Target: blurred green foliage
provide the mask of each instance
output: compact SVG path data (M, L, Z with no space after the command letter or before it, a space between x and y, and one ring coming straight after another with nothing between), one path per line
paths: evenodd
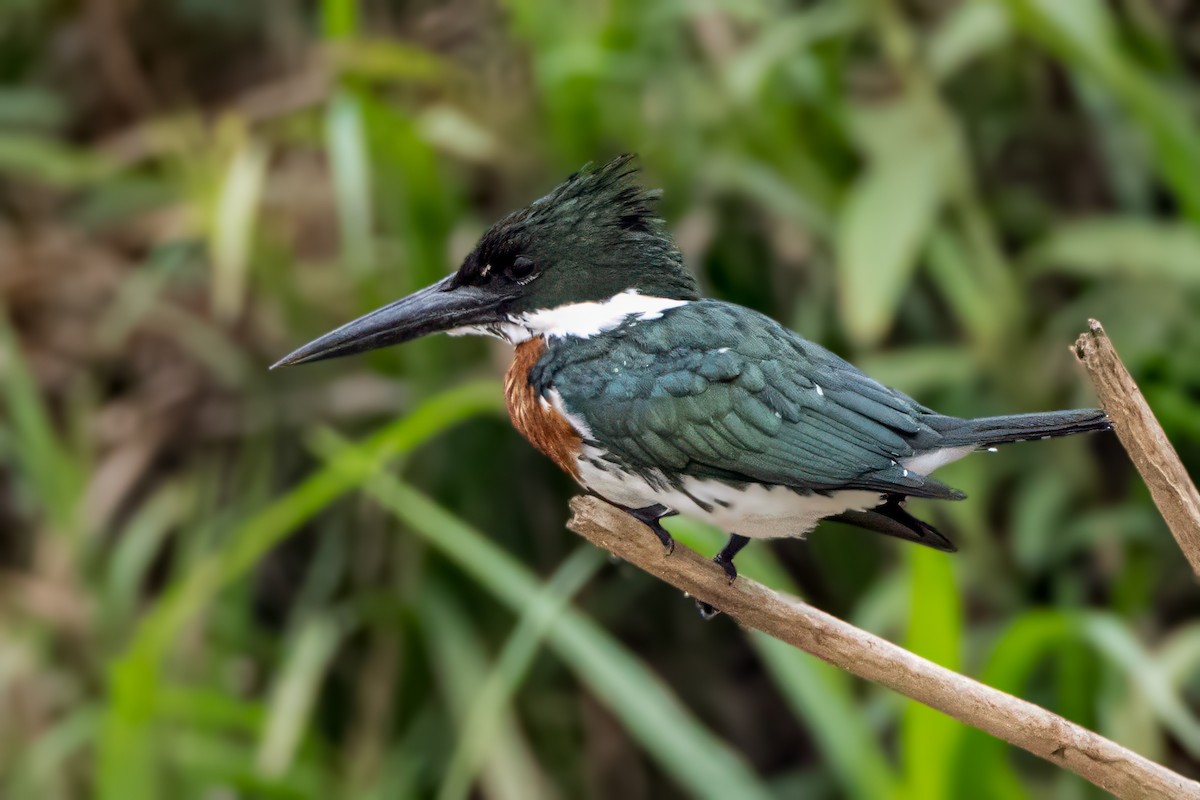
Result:
M1083 798L1095 790L960 724L722 620L705 626L671 589L578 543L562 529L571 485L506 427L497 379L507 354L487 342L435 339L357 359L268 374L264 367L298 343L450 271L492 219L532 198L584 162L636 149L690 262L712 294L765 310L941 411L969 416L1089 404L1091 394L1066 349L1089 315L1101 318L1193 473L1200 463L1200 11L1169 0L827 0L820 2L369 1L9 0L0 9L0 677L0 795L11 798L460 797L953 798ZM742 569L940 662L1037 702L1189 775L1200 775L1200 591L1114 439L1093 437L1006 448L944 470L970 501L920 508L961 544L954 558L827 525L809 541L751 546ZM713 552L721 534L673 519L682 542Z

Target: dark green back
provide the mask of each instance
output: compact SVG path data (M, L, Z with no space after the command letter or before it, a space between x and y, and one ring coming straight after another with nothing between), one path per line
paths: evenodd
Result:
M962 495L934 480L907 472L897 463L917 453L938 448L941 436L924 421L938 416L905 395L877 383L840 358L756 311L713 300L701 300L667 311L659 320L629 321L615 330L587 339L553 339L530 379L542 393L557 388L570 412L580 415L613 461L647 475L661 469L669 475L784 485L806 491L857 489L934 498L958 498Z

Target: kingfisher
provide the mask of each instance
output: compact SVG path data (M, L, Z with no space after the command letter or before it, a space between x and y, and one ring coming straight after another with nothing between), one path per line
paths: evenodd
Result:
M661 192L642 188L633 155L623 155L598 168L589 164L546 195L495 223L452 275L331 331L282 358L274 367L320 361L396 344L437 332L493 336L516 347L503 385L507 408L515 428L585 489L642 522L671 554L675 543L660 521L678 513L713 524L729 535L714 559L731 582L738 576L733 559L751 539L804 536L826 518L952 553L952 541L905 510L907 498L961 500L966 495L930 476L934 470L976 451L1008 443L1110 429L1102 410L1083 409L977 418L942 415L896 390L880 384L835 354L755 310L703 297L655 206ZM701 614L709 619L717 610L700 603Z

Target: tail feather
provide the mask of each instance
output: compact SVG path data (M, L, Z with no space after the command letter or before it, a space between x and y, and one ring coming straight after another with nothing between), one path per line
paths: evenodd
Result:
M1111 430L1111 422L1101 409L1074 409L1061 411L966 419L951 417L940 417L931 422L931 426L943 436L942 444L946 447L972 446L983 447L1007 443L1051 438L1087 432Z
M933 526L910 515L903 507L904 498L898 495L890 495L883 504L874 508L861 511L847 511L830 519L882 534L924 545L943 552L953 553L957 551L957 547Z

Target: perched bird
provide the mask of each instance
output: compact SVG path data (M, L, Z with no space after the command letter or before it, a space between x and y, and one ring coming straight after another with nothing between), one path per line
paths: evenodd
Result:
M710 522L729 533L729 540L713 560L734 580L734 556L753 538L804 537L821 519L834 519L948 552L955 546L930 525L911 516L903 507L907 497L959 500L965 495L928 476L936 469L983 447L1110 428L1103 411L1087 409L970 419L942 415L868 377L846 361L757 311L704 298L654 207L659 193L640 188L631 156L622 156L599 168L585 167L545 196L492 225L454 275L361 317L299 348L274 366L294 365L366 351L438 332L491 335L515 345L515 357L504 382L508 411L517 430L588 490L646 524L670 553L674 542L659 520L679 513Z

